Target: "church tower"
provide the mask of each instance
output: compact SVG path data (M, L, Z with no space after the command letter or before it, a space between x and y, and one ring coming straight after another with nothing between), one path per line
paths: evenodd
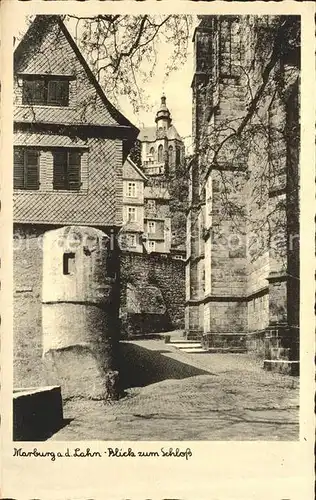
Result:
M185 149L183 140L177 131L172 121L171 114L166 103L166 97L163 93L157 111L153 117L153 122L152 126L141 128L138 138L141 145L141 168L147 178L147 180L144 190L144 231L147 235L146 246L148 252L170 253L173 233L177 234L177 227L173 231L172 222L172 216L170 208L171 193L169 191L169 185L170 179L182 166L184 161Z
M158 134L162 131L164 132L169 129L172 121L170 112L166 105L166 96L163 94L161 98L161 102L160 107L156 114L155 120Z

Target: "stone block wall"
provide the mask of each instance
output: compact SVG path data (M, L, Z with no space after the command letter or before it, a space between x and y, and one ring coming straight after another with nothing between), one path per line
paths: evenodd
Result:
M262 83L262 71L268 60L273 41L272 30L280 19L267 16L204 16L195 34L195 74L193 80L193 131L196 157L191 167L191 209L188 216L187 261L187 303L186 328L189 332L199 326L200 305L204 305L204 332L247 332L246 346L250 350L255 350L274 363L278 356L292 356L294 351L298 352L296 344L299 315L299 265L298 240L291 249L288 238L299 233L298 186L299 140L298 67L290 61L288 69L277 65L272 71L254 115L242 131L241 137L232 135L232 128L237 129L247 114L250 102L249 86L254 96ZM204 187L206 208L203 231L193 221L193 214L202 212ZM205 289L203 290L197 262L201 255L204 242ZM277 352L264 353L265 331L271 347L275 338ZM290 335L293 335L291 353L286 351L289 347ZM219 144L220 148L216 156L215 151Z
M206 311L210 318L210 332L220 332L224 333L241 332L247 332L247 305L245 301L237 301L233 299L228 299L224 301L218 301L215 296L213 301L204 304L204 315Z
M127 335L126 323L135 324L135 331L129 331L129 333L148 334L162 330L177 329L184 328L185 281L185 265L184 261L172 259L169 255L165 255L153 253L149 254L139 254L126 252L122 252L120 258L120 291L121 295L120 314L122 322L122 336ZM127 310L127 290L130 286L134 289L137 296L137 303L140 304L140 309L135 307L135 313ZM147 291L153 287L157 289L153 299L160 295L162 304L155 305L151 306Z
M247 327L250 332L259 331L264 330L269 323L269 295L267 290L266 292L248 300L247 303Z
M42 266L42 251L41 238L46 228L41 227L34 227L20 226L15 228L14 237L14 250L13 277L14 281L13 312L14 344L14 387L21 387L43 385L48 385L47 373L42 361L42 321L41 306Z

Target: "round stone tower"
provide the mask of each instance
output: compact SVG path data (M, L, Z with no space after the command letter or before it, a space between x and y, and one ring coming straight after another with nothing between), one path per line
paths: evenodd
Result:
M118 397L118 374L116 370L116 346L118 342L114 316L116 308L113 302L114 296L115 279L109 277L108 260L110 238L102 231L87 227L72 226L46 232L43 239L42 329L43 335L43 353L52 382L61 385L63 397L83 397L97 399L112 399Z

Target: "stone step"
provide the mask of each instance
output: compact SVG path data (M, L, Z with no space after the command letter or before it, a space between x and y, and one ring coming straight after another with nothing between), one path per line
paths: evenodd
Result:
M247 349L246 348L234 347L211 347L209 348L205 348L206 352L211 353L233 353L237 354L242 353L247 353Z
M169 345L173 346L179 349L190 348L201 348L202 346L200 342L191 342L175 343L171 342Z
M182 352L193 354L206 354L209 352L201 347L194 347L192 348L185 348L181 349L181 353Z
M172 340L171 339L170 344L186 344L190 345L191 344L201 342L194 340L188 340L185 339L181 340Z

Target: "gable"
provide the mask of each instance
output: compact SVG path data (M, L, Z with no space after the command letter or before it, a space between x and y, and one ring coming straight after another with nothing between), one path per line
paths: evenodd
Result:
M123 179L138 180L143 182L147 180L145 176L135 164L134 164L128 157L123 166Z
M26 34L15 51L14 69L16 77L15 84L15 119L22 122L36 121L49 123L84 124L106 126L118 126L130 128L136 133L137 129L109 102L103 92L67 29L59 16L45 16L41 15L36 17ZM21 107L22 101L22 95L21 86L23 79L27 75L45 75L62 76L69 79L69 106L57 108L52 107L48 109L44 106L26 106Z
M76 66L76 58L73 57L73 53L58 23L54 22L52 17L48 16L43 21L35 20L32 26L30 26L29 31L25 36L25 43L21 42L23 48L18 47L16 53L19 56L15 58L15 72L19 72L27 74L44 74L67 75L75 75L77 70Z

